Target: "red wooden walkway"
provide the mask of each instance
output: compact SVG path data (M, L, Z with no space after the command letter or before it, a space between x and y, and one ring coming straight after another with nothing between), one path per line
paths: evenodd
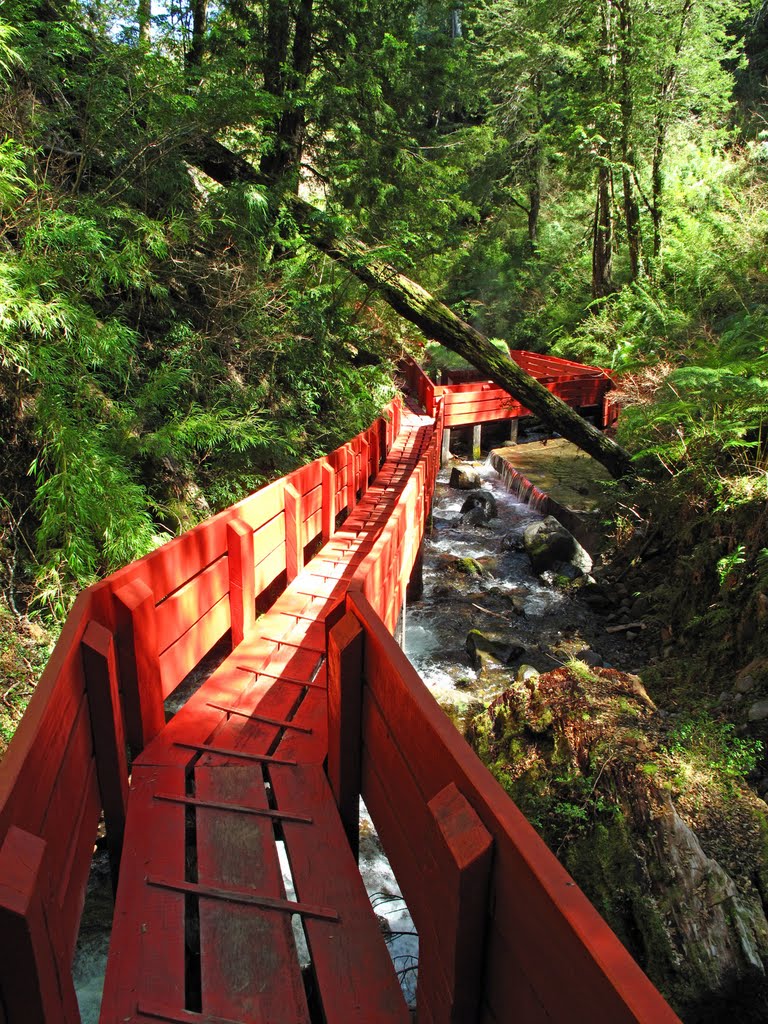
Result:
M442 403L426 395L433 417L403 412L400 403L350 444L258 493L81 595L0 771L0 1024L79 1021L70 968L94 835L102 807L118 890L101 1022L403 1022L410 1017L356 865L359 796L365 800L419 931L418 1021L676 1021L675 1016L433 701L391 636L418 551L439 461ZM231 629L231 652L166 725L162 701ZM284 863L289 865L293 891L285 892ZM129 796L126 740L133 754Z

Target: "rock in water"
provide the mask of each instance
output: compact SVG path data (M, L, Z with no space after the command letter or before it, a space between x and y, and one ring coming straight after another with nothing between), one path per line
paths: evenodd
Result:
M487 490L480 489L474 492L467 497L461 507L461 513L463 514L475 509L480 509L486 521L490 521L498 516L498 512L496 500L493 494Z
M534 571L538 574L554 567L560 562L572 565L585 575L592 570L592 560L588 553L562 524L552 516L547 516L543 521L530 524L524 531L524 545L532 564Z
M452 468L449 481L449 487L462 490L473 490L481 487L481 479L478 473L469 467L463 466L456 466Z
M474 668L480 670L487 667L487 659L492 659L499 664L508 665L526 652L524 646L514 639L482 632L476 629L471 629L467 636L465 647Z

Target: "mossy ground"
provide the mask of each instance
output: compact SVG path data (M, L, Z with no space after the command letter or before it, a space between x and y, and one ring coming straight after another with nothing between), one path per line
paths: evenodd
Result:
M9 608L5 598L0 595L0 757L4 754L12 736L25 711L43 668L51 652L54 640L54 633L36 622L16 616Z

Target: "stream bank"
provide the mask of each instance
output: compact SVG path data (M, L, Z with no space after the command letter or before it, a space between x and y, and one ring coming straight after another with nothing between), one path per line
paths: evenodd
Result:
M449 487L450 467L438 477L431 534L425 541L424 599L407 608L404 649L437 699L687 1024L727 1020L762 1021L768 1018L765 967L768 956L768 925L764 908L768 891L768 831L764 803L745 781L760 770L761 745L742 727L697 705L665 700L670 691L657 684L669 665L679 666L657 593L645 594L642 560L647 557L663 573L654 544L643 546L640 559L616 548L586 575L564 574L559 567L537 576L524 549L524 534L543 515L505 491L490 465L472 467L494 499L499 515L483 523L462 511L468 492Z

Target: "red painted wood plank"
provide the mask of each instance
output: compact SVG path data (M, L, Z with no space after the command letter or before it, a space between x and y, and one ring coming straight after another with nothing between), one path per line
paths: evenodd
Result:
M289 483L303 496L313 489L319 486L321 481L321 459L318 459L295 470L286 476L285 480Z
M255 620L254 536L249 527L238 521L228 524L228 552L229 600L232 637L232 647L238 646L251 631Z
M231 656L221 665L171 720L163 731L145 750L136 763L146 766L170 764L186 766L194 756L188 751L174 745L179 741L186 741L203 744L210 741L227 720L226 713L211 705L237 706L245 710L254 706L273 685L273 681L264 679L255 680L254 672L241 671Z
M230 610L228 596L224 596L175 643L161 654L159 661L159 665L163 699L167 697L223 636L230 627Z
M361 746L363 632L356 617L347 612L328 632L328 660L327 664L328 686L328 777L351 850L357 857L359 842L359 814Z
M522 969L516 956L516 951L507 945L505 939L494 930L492 921L484 952L485 966L485 982L480 1016L483 1024L506 1024L509 1016L509 1007L514 1006L519 1019L527 1024L551 1024L553 1018L547 1011Z
M134 766L121 874L118 890L100 1018L101 1024L133 1019L138 1003L158 1004L185 1009L185 916L183 895L146 885L145 878L150 873L185 879L185 810L183 806L154 800L153 793L157 791L183 796L185 792L185 774L183 768Z
M226 716L211 738L211 743L219 747L263 754L271 753L276 740L283 731L280 727L255 719L249 719L238 716ZM292 718L301 701L301 691L295 687L273 685L259 692L254 693L255 701L245 698L237 707L239 711L259 713L267 717L281 720ZM228 759L220 755L206 755L200 759L202 765L220 765L225 764L242 765L242 761L235 758ZM289 759L282 751L279 757Z
M341 918L340 923L306 919L304 923L325 1020L329 1024L347 1024L352 1021L368 1024L411 1020L395 972L354 858L349 850L325 775L319 766L298 769L270 768L270 775L279 806L296 806L300 800L310 808L314 820L311 827L285 823L284 833L298 900L337 907Z
M286 552L285 543L282 539L277 548L256 562L254 574L254 587L257 597L267 590L286 570ZM257 559L260 553L257 549Z
M138 752L160 731L165 723L161 674L158 658L158 640L156 630L154 597L150 588L140 579L114 590L113 597L116 621L117 645L127 738L132 748Z
M327 753L327 711L325 690L321 688L312 688L304 697L292 720L298 725L312 730L310 735L302 735L289 730L285 732L275 752L281 758L298 760L303 764L313 764L322 765L325 761ZM323 682L324 676L320 675L317 682Z
M12 826L0 848L0 933L3 938L3 953L0 959L0 1010L4 1024L79 1024L80 1017L68 962L57 960L46 919L42 881L46 844L38 837Z
M289 582L293 580L303 568L304 562L303 552L304 548L302 502L301 496L296 489L286 483L285 494L285 528L286 562L287 577Z
M51 880L58 884L66 874L68 857L71 843L75 841L73 830L84 797L87 790L86 783L91 780L95 786L95 763L93 759L93 740L88 702L83 695L77 715L70 729L66 747L58 764L56 777L46 795L47 803L40 827L40 834L51 845L48 856L52 859L47 866L52 869Z
M386 630L372 618L366 617L366 680L387 722L399 721L403 749L431 749L431 755L411 762L419 767L415 780L423 793L432 793L451 780L466 794L470 794L474 808L496 842L495 884L503 886L509 880L509 900L497 895L496 926L517 929L520 954L544 1004L554 1008L563 992L573 992L574 977L617 1021L642 1020L677 1021L673 1013L511 801L450 724ZM554 935L564 958L547 962L546 950ZM361 598L355 597L356 607L364 609Z
M78 597L34 693L9 749L0 763L0 837L4 836L12 824L34 834L39 834L42 821L74 721L79 711L84 690L84 683L79 655L79 643L86 624L91 602L87 591Z
M60 926L57 930L60 938L63 963L71 964L77 940L101 808L94 762L81 778L82 798L73 816L72 837L68 846L67 860L59 880Z
M329 460L324 460L322 468L322 515L321 530L323 542L327 542L335 530L335 519L336 509L335 505L336 493L336 473Z
M160 654L170 647L214 605L228 592L229 582L227 558L223 556L186 583L156 607L155 620Z
M81 646L99 787L104 811L107 843L113 879L116 886L124 833L128 791L128 777L125 734L118 688L116 651L112 633L92 620L86 629Z
M427 805L436 825L429 838L437 865L437 876L427 879L427 887L440 894L435 903L434 927L437 938L436 947L420 940L417 1006L432 1005L434 1018L458 1024L477 1020L482 990L483 968L493 841L471 806L453 783L449 783Z
M281 479L253 494L139 560L113 574L92 589L96 594L103 589L113 590L140 578L152 589L157 604L180 587L192 577L222 556L226 550L226 527L231 520L240 519L255 531L283 512L283 480Z
M199 904L203 1011L244 1021L270 1020L310 1021L288 914L201 897ZM196 811L197 829L198 882L249 889L258 894L285 897L277 854L273 824L268 819L226 811L200 808ZM198 767L195 772L196 792L203 799L237 802L260 808L268 805L261 766Z

